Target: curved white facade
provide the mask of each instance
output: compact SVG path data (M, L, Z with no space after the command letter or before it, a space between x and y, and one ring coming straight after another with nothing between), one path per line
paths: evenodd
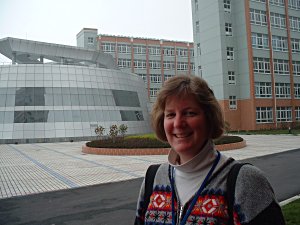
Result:
M0 143L18 143L41 142L72 141L94 139L96 135L94 131L97 125L105 126L105 132L107 135L110 126L114 124L119 125L124 124L128 126L128 134L146 133L150 132L149 117L147 106L148 102L143 80L135 74L127 73L118 70L83 66L48 64L20 64L16 65L0 66Z

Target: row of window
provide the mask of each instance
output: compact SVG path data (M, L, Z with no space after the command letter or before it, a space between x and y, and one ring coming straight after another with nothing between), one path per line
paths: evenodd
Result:
M271 74L270 67L270 60L271 59L267 58L254 57L253 60L254 72L257 73ZM275 74L284 75L289 75L290 71L289 70L289 62L288 60L278 59L274 59L273 62L274 72ZM293 71L293 75L298 76L300 75L300 61L292 61Z
M269 45L268 36L267 34L257 33L252 33L252 47L262 49L269 49ZM276 51L288 51L288 42L287 37L272 35L272 49ZM292 38L291 39L291 49L293 53L299 53L300 51L300 39Z
M43 123L66 122L85 122L108 121L142 121L144 120L142 111L134 111L122 110L118 111L114 110L40 110L38 111L0 111L0 124L15 123Z
M115 90L101 89L69 88L63 89L59 88L29 87L24 87L20 88L0 88L0 107L27 106L117 106L136 107L140 107L139 99L137 93L132 91Z
M257 25L266 26L267 24L267 18L266 11L255 9L250 9L250 19L251 23ZM270 14L270 18L271 26L274 27L284 29L286 28L286 18L284 14L282 14L271 12ZM300 31L300 19L299 17L289 16L289 19L290 29L294 31Z
M155 74L151 74L149 75L150 79L150 82L153 83L162 83L162 79L161 75ZM145 74L137 74L142 77L145 83L147 83L147 75ZM176 75L165 74L164 77L165 80L171 79L170 78L175 76Z
M288 0L288 7L292 9L300 9L300 0ZM269 0L269 2L270 4L279 6L284 7L285 5L285 4L284 0ZM251 0L254 1L264 3L266 3L267 0Z
M255 96L258 98L272 98L272 89L271 82L255 82ZM289 83L275 83L275 93L277 98L290 98L291 96L291 88ZM296 83L294 85L294 97L298 99L300 99L300 84Z
M256 122L259 123L270 123L274 122L273 113L273 108L271 107L257 107L256 110ZM277 122L291 122L292 120L292 107L276 107L276 118ZM296 121L300 121L300 107L295 107L295 117Z
M118 59L118 64L119 68L131 68L132 66L132 61L129 59ZM141 69L145 69L147 68L147 64L146 60L134 60L134 68ZM177 62L177 66L176 69L179 71L188 71L189 69L189 64L186 62ZM155 60L149 60L149 68L152 69L161 69L161 61ZM175 69L175 62L169 61L164 61L163 64L163 68L166 70L173 70ZM194 71L195 68L193 63L190 63L190 69Z
M132 48L133 48L134 55L135 54L139 54L143 55L147 54L147 46L143 45L119 44L121 43L117 44L112 42L102 42L101 45L102 50L107 53L114 53L116 50L116 44L117 46L118 53L131 54ZM175 51L177 56L184 57L188 57L189 52L190 50L190 55L193 56L193 49L182 48L178 47L177 46L176 51L174 47L161 47L163 48L156 46L148 46L148 51L150 55L161 55L161 53L166 56L175 56Z

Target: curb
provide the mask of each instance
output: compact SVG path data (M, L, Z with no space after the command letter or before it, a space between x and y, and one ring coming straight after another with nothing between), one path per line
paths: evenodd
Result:
M290 203L298 199L300 199L300 194L295 196L280 202L279 204L281 207Z

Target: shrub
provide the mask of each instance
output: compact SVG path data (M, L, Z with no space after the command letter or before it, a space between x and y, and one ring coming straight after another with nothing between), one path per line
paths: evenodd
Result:
M125 133L126 133L128 128L127 125L123 124L122 123L119 127L119 132L124 139Z
M128 137L124 139L122 138L117 138L113 141L109 139L103 140L96 140L88 142L85 144L89 147L102 148L170 148L170 146L168 143L162 142L155 138L147 137ZM239 142L243 141L242 137L236 136L222 136L222 137L214 141L215 145L224 144Z
M110 128L109 132L109 136L110 136L113 142L114 143L118 134L119 131L117 125L111 125Z
M103 136L105 129L105 128L100 125L97 125L96 129L95 127L95 132L98 137L101 138Z
M242 138L238 136L221 136L221 137L215 140L214 141L215 145L225 144L234 143L240 142L243 141L243 138Z

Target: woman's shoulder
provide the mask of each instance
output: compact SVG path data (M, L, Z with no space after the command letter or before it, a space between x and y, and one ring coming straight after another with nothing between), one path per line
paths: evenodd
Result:
M262 170L255 166L250 164L246 164L242 166L239 172L237 179L237 185L241 185L252 186L260 186L262 189L262 187L271 188L270 184L265 173Z

